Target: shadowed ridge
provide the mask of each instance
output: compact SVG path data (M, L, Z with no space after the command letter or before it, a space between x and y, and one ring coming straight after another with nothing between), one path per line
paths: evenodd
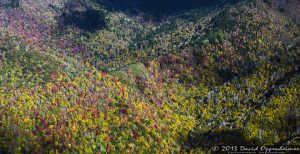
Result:
M127 13L133 15L145 14L143 18L146 20L160 21L164 19L164 17L169 16L177 15L200 7L206 7L222 5L228 3L236 2L239 0L213 0L209 1L199 0L97 0L95 1L113 10Z
M60 17L61 23L64 26L73 26L80 29L85 30L83 31L94 32L100 30L106 27L105 16L103 12L99 10L97 10L91 7L89 2L84 0L75 0L71 1L68 1L65 5L63 9L63 11Z

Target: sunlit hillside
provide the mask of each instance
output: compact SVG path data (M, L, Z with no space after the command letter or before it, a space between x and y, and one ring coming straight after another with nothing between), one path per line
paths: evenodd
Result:
M252 146L261 145L279 147L300 147L300 38L298 1L242 0L220 0L206 1L196 0L138 1L76 0L0 0L0 154L5 153L213 153L220 149L211 149L215 145Z

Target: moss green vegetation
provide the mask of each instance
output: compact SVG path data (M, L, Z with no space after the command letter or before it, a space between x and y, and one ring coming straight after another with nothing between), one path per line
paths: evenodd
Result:
M261 1L248 1L220 8L200 8L171 18L161 23L142 23L137 19L119 12L109 11L100 4L89 5L90 9L100 11L105 16L106 28L90 31L79 29L73 25L61 25L60 18L63 12L63 1L57 0L34 1L23 0L18 8L0 8L0 153L177 153L181 152L200 153L208 152L207 145L280 145L287 144L299 146L300 116L300 28L292 20L269 8L269 4Z

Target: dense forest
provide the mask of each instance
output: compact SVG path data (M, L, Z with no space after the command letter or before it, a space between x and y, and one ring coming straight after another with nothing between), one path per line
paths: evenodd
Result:
M224 145L241 146L300 147L300 42L299 13L300 3L296 0L174 0L0 0L0 154L5 153L213 153L219 150L211 147Z

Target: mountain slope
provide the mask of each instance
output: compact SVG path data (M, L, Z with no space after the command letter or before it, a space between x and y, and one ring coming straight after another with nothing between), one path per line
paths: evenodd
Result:
M75 0L69 3L59 0L52 1L28 0L21 0L19 7L0 7L0 146L0 153L39 153L44 152L73 153L142 153L207 152L206 145L255 145L259 144L270 145L281 145L290 139L292 145L300 145L296 138L299 134L300 122L299 81L300 58L300 30L294 19L290 18L270 7L270 3L258 0L241 2L223 7L200 7L172 17L160 23L142 22L128 14L111 10L96 1L81 1L84 5L75 6ZM101 14L101 21L105 22L105 26L91 30L80 27L76 22L81 21L89 21L89 11ZM66 24L65 18L79 20Z
M192 128L194 122L193 118L171 110L167 100L163 99L159 99L153 102L151 98L143 97L135 89L123 84L114 77L103 72L100 72L87 64L81 64L83 69L79 69L70 59L62 59L53 55L53 58L46 54L40 54L34 50L30 51L25 51L18 48L12 48L7 51L3 51L0 63L1 67L0 89L1 115L0 148L2 152L7 152L11 153L20 152L35 152L37 153L45 151L54 152L64 152L81 151L87 153L96 152L113 152L117 151L121 152L172 151L176 151L180 150L178 141L182 141L187 134L188 130ZM156 94L154 98L159 98ZM6 38L12 40L14 38Z

